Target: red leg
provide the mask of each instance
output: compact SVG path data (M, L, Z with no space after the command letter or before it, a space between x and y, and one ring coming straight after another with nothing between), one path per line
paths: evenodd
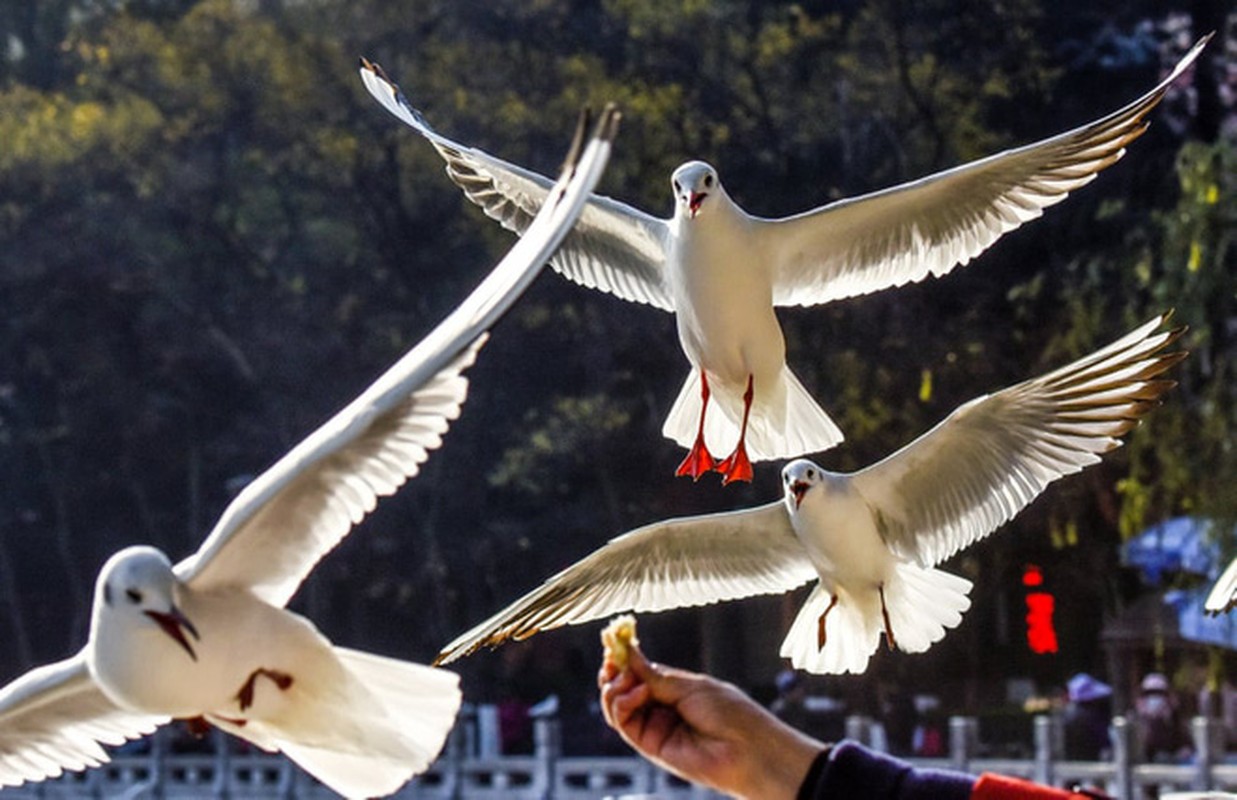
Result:
M715 461L708 449L704 440L704 426L710 394L708 383L707 374L702 368L701 373L702 391L702 406L696 439L688 454L676 469L676 476L683 476L688 475L697 481L700 476L715 468Z
M749 417L754 395L753 388L753 377L749 375L746 391L743 396L744 408L739 440L733 453L716 466L717 471L723 473L723 485L736 480L751 482L753 477L752 465L746 450L745 440Z
M826 643L826 619L828 614L838 602L838 595L832 595L831 602L819 618L818 623L818 650L823 650Z
M894 650L898 647L892 630L889 614L886 606L884 592L882 584L879 590L883 620L887 645L889 650Z
M259 668L252 673L236 695L241 711L245 711L252 705L256 679L260 676L264 676L272 680L281 691L285 691L292 686L294 680L292 676L281 672Z
M212 727L204 716L199 715L195 717L184 718L183 723L188 733L196 739L202 739L209 733Z

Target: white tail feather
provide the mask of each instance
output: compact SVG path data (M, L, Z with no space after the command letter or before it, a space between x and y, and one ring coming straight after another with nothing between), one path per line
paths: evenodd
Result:
M843 440L841 431L787 367L783 367L778 386L768 391L758 391L750 413L746 443L749 457L754 461L795 457L829 449ZM730 454L737 442L742 421L743 405L741 395L717 390L711 383L713 391L705 421L705 442L716 458ZM699 370L692 369L663 424L663 434L685 448L690 448L694 443L701 413L701 383Z
M862 673L880 642L884 624L879 591L873 590L855 596L838 587L837 601L826 617L825 647L819 648L819 621L833 597L818 583L795 619L782 645L780 655L791 660L793 667L819 674ZM925 569L911 563L899 563L884 589L885 606L898 649L911 653L923 652L944 636L947 630L957 626L970 605L968 594L972 585L970 581L937 569Z
M780 655L791 660L793 667L819 674L862 673L879 642L882 627L879 612L879 598L876 602L876 616L864 613L856 598L839 589L838 603L830 610L826 619L826 642L823 648L819 647L818 620L831 603L832 595L819 584L814 589L795 620L782 645Z
M407 763L374 755L363 755L289 742L280 742L280 749L292 760L323 784L343 796L349 798L381 797L394 793L408 781L415 773Z
M251 720L243 727L232 726L223 720L213 720L226 730L266 747L279 750L324 784L345 797L376 797L393 793L435 761L454 723L461 701L458 676L453 672L341 648L333 648L345 685L335 686L329 694L299 696L312 707L298 709L298 714L312 714L325 728L337 731L333 742L320 735L308 739L296 736L296 727L283 727L273 720Z
M409 745L421 753L416 771L420 772L430 765L440 752L447 736L453 726L462 698L457 674L447 670L343 648L334 648L346 667L383 705L388 715Z
M885 587L885 602L898 648L909 653L923 652L961 622L962 615L970 606L969 592L972 586L970 581L938 569L924 568L912 563L900 563Z

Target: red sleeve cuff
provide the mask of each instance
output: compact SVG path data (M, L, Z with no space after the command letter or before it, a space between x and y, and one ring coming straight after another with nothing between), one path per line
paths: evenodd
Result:
M990 773L984 773L978 779L971 793L971 800L1080 800L1093 796L1045 786L1006 776Z

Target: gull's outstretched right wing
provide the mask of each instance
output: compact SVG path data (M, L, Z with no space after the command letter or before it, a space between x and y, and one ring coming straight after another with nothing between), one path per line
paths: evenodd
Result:
M462 373L473 361L490 328L538 274L576 220L608 161L620 114L610 106L603 113L591 139L583 145L586 122L582 122L561 177L525 233L489 275L461 305L363 393L254 480L230 504L198 552L175 566L179 578L197 589L223 585L247 587L268 603L283 606L320 558L332 549L376 504L378 498L392 494L416 473L460 410L468 388Z
M707 604L756 595L786 592L818 576L791 526L784 502L780 500L756 508L666 520L648 525L618 537L448 644L437 657L435 665L449 662L485 647L495 647L509 640L521 640L544 630L606 618L625 611L650 612Z
M60 776L65 770L78 771L108 762L109 757L102 745L116 746L151 733L168 718L125 711L110 701L90 676L81 652L73 657L31 670L0 689L0 787L17 786L26 781L37 781Z
M649 304L667 311L674 311L663 276L667 222L618 201L594 194L590 197L578 223L549 262L554 269L576 283L610 293L626 300ZM507 229L522 235L543 203L551 183L548 178L446 137L431 127L380 65L361 59L360 75L366 88L385 109L426 138L445 160L447 174L464 192L466 197Z

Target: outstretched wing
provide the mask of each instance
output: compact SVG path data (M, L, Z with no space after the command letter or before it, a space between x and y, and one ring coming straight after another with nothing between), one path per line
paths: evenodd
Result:
M565 277L584 286L608 292L626 300L649 304L667 311L674 310L663 275L667 223L633 207L599 195L591 195L577 225L550 260L551 266ZM466 197L507 229L522 235L542 204L552 183L548 178L445 137L432 128L380 66L362 58L360 72L365 87L387 110L429 140L446 162L447 175L464 191Z
M992 532L1037 497L1049 483L1099 461L1099 455L1121 445L1120 437L1134 427L1174 382L1157 378L1187 355L1184 351L1158 354L1179 337L1183 330L1159 332L1167 313L1147 323L1111 345L1055 371L964 404L931 431L884 460L852 475L853 482L873 510L884 538L894 553L930 567Z
M1237 558L1231 561L1210 592L1204 603L1204 610L1211 615L1219 615L1227 612L1237 605Z
M1010 150L915 181L859 197L846 199L803 214L779 220L764 220L759 229L774 268L774 305L814 305L943 275L978 255L1003 234L1035 218L1122 157L1126 145L1141 135L1149 123L1147 118L1170 86L1194 61L1210 36L1200 40L1157 87L1123 108L1095 122L1030 145Z
M168 718L125 711L111 702L90 677L81 652L71 658L34 669L0 689L0 787L17 786L26 781L37 781L60 776L65 770L76 771L106 763L110 758L101 745L119 745L152 732Z
M320 558L332 549L375 505L378 498L392 494L417 471L460 410L468 388L463 373L485 341L486 332L536 276L574 222L605 167L617 127L618 111L607 107L588 146L581 147L583 124L563 173L548 200L520 240L470 296L438 326L361 395L252 482L232 502L198 552L176 566L178 577L198 588L221 585L244 585L268 602L283 606Z
M755 595L786 592L816 577L816 573L793 531L782 500L748 510L666 520L643 527L616 538L592 554L546 581L543 585L449 643L434 662L444 664L484 647L496 647L508 640L523 640L543 630L605 618L624 611L649 612L700 605Z

